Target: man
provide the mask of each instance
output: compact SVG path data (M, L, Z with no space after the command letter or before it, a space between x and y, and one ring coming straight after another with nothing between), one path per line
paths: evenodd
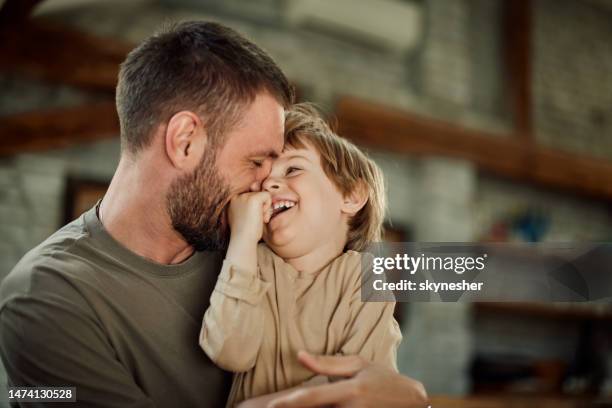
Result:
M229 231L225 215L226 205L235 194L259 190L270 170L271 162L283 149L284 109L292 103L292 91L283 73L261 49L228 28L213 23L187 22L169 29L145 41L128 55L121 67L117 90L117 106L121 127L122 158L103 201L24 256L0 287L0 352L12 386L75 386L79 405L109 407L223 407L228 393L229 375L214 366L198 346L198 333L220 266ZM319 357L302 354L299 359L315 373L346 377L347 380L310 389L298 390L274 402L278 406L315 406L331 403L366 406L422 406L425 398L421 385L408 378L387 371L355 357Z

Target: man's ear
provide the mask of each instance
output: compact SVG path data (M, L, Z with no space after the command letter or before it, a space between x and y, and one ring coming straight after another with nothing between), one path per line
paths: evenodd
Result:
M364 206L367 202L368 198L368 194L366 186L363 182L359 182L356 186L351 193L347 194L343 199L342 209L341 207L342 212L350 216L353 216L359 212Z
M188 111L182 111L173 115L170 119L166 128L165 139L165 146L168 157L176 168L189 171L194 169L200 163L207 141L207 135L201 120L195 113Z

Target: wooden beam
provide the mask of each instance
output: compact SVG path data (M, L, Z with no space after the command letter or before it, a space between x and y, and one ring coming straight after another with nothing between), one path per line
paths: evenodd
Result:
M531 91L531 43L532 39L531 32L531 10L532 4L530 0L506 0L504 4L503 25L503 48L505 65L508 69L508 77L506 83L506 93L509 97L510 110L513 116L517 136L527 143L533 142Z
M588 404L593 404L593 397L583 396L574 397L565 395L558 396L552 395L524 395L508 393L503 393L494 395L476 395L464 397L432 396L430 400L431 407L458 408L572 408L584 406L591 406Z
M336 112L340 134L366 147L416 155L437 155L465 159L472 162L481 170L517 181L530 183L538 186L561 189L601 199L612 200L612 163L602 159L574 154L539 146L524 143L513 135L495 134L473 130L437 120L347 97L339 101Z
M11 26L16 26L22 24L29 16L33 10L42 0L5 0L0 9L0 29Z
M593 308L592 304L586 303L552 303L554 304L535 302L475 302L473 306L476 312L489 313L497 315L504 314L515 316L523 316L531 318L554 319L566 321L573 321L578 320L583 321L612 322L612 311L608 308Z
M90 105L68 108L31 112L10 116L0 117L0 133L1 137L0 150L0 156L32 151L36 151L66 147L76 144L119 136L119 126L114 102L102 102Z
M103 38L61 26L34 20L18 26L4 27L0 37L0 71L23 74L39 79L111 92L115 90L119 66L132 47L115 39Z

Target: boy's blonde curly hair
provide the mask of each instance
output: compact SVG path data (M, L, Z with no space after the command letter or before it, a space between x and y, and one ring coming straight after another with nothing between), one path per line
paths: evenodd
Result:
M386 210L386 202L384 178L381 170L368 156L352 143L334 133L315 107L311 104L305 103L300 103L292 106L285 112L285 146L296 148L305 148L308 143L317 150L320 156L322 167L327 176L345 197L359 189L364 189L367 194L367 201L363 208L349 220L349 228L345 250L363 251L370 243L381 240L383 224Z

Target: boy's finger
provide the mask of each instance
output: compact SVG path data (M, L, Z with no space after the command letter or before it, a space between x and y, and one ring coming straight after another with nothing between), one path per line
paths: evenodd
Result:
M266 192L267 195L266 195L264 200L262 204L263 205L264 219L264 223L268 223L270 220L273 212L272 205L271 195L270 194Z
M266 192L266 197L264 201L264 205L267 207L271 207L272 203L272 199L270 194Z
M264 210L264 223L268 224L270 220L273 213L272 207L270 205L268 208Z
M267 206L271 205L271 198L269 193L267 192L253 192L255 193L250 193L251 195L249 198L249 202L250 204L261 205L263 209Z
M304 351L299 351L297 356L300 363L310 370L316 373L330 376L351 377L364 368L365 364L364 360L358 356L316 356Z

